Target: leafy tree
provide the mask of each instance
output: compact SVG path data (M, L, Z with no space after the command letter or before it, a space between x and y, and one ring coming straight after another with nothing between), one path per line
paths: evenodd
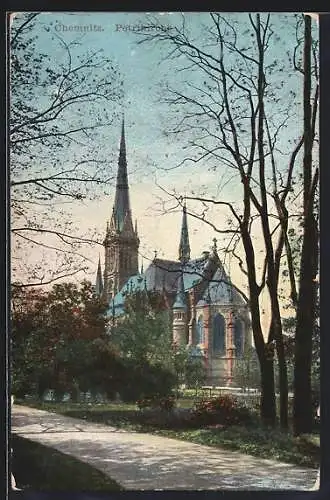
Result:
M94 294L91 284L85 281L79 286L73 283L55 284L50 291L31 289L12 288L12 319L11 323L13 383L13 391L23 395L27 392L37 392L40 398L47 388L52 388L58 393L59 397L66 391L76 392L80 382L85 376L86 366L91 364L93 354L91 348L95 339L102 339L105 334L105 324L104 313L106 304L98 299Z
M258 359L255 349L251 347L245 351L244 356L235 360L234 371L234 379L238 386L244 389L249 388L260 388L260 370L259 366Z
M135 360L136 363L142 365L149 363L152 365L158 364L167 367L171 367L172 345L172 336L170 326L170 318L168 312L164 308L163 297L156 292L144 291L137 291L127 294L125 301L125 313L123 317L119 319L117 325L111 330L111 342L116 346L123 357Z
M206 374L206 369L204 361L201 357L193 355L193 353L188 351L188 356L186 361L185 372L185 383L188 388L194 388L197 395L198 389L205 383L207 372Z
M17 286L46 284L67 276L72 276L86 267L86 260L82 249L99 241L95 234L84 235L74 224L70 212L70 203L79 201L96 196L104 184L109 181L109 158L101 156L102 150L97 146L102 138L101 131L110 125L115 115L115 107L122 95L121 81L118 70L112 61L100 51L88 50L88 44L84 45L81 36L72 38L68 41L57 32L48 13L46 21L42 13L25 13L13 14L10 37L10 69L11 87L9 136L11 181L12 274ZM37 263L30 259L36 251L40 257Z

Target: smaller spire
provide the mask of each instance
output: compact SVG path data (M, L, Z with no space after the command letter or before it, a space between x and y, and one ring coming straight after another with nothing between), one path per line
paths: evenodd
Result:
M137 219L135 219L135 230L134 228L135 231L136 236L138 234L137 225Z
M140 274L143 275L144 273L144 267L143 260L142 258L141 269Z
M103 286L102 274L101 265L100 254L99 256L98 267L97 272L95 288L95 292L99 297L102 295L104 287Z
M182 218L181 233L179 248L179 259L183 264L189 261L190 259L190 250L189 237L187 220L186 207L186 201L184 201Z
M182 270L179 276L177 291L176 297L173 305L173 309L181 309L186 310L187 306L186 305L186 299L184 287L183 272Z

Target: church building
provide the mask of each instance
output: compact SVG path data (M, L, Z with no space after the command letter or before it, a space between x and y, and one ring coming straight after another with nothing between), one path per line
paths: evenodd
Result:
M219 386L233 384L235 360L242 357L246 349L250 348L252 340L249 308L243 297L232 283L218 255L216 238L210 251L192 259L190 246L186 205L183 206L182 215L181 232L178 231L178 260L168 260L155 257L145 271L139 271L138 263L139 241L137 223L133 224L129 195L124 120L122 126L115 198L111 219L107 223L106 233L104 241L105 259L103 278L100 259L98 266L96 282L96 293L105 297L109 304L108 317L114 320L124 314L125 298L130 292L141 290L155 291L164 295L172 323L173 343L194 347L195 353L203 358L207 371L207 384Z

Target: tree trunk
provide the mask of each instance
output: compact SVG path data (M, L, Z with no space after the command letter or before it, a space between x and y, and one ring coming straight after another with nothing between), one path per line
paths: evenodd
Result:
M282 429L288 429L288 384L287 365L284 352L283 339L281 339L280 345L276 344L277 346L277 352L279 367L279 380L280 402L280 425Z
M276 295L275 299L276 303L274 308L276 308L276 312L273 312L273 323L271 327L270 336L270 340L275 340L277 357L278 361L279 377L280 408L280 425L282 429L288 429L288 384L287 365L284 347L281 320L278 299Z
M275 393L274 370L274 364L273 359L264 357L262 361L260 361L261 379L261 414L262 420L265 425L269 425L274 427L276 423L276 402Z
M254 342L260 367L261 402L260 413L261 418L264 424L275 426L276 420L276 407L275 392L274 367L273 358L267 360L266 353L266 348L261 325L260 316L259 293L259 288L256 282L256 277L254 255L254 251L250 235L245 227L241 227L241 232L245 253L248 273L251 319Z
M314 201L317 177L312 180L312 150L313 144L311 98L311 46L312 42L311 31L311 17L305 14L304 61L304 158L303 162L304 174L304 222L302 252L300 268L300 277L295 344L294 387L293 426L295 435L312 432L313 422L312 394L311 379L312 349L312 338L315 322L316 296L317 250L318 246L317 239L317 225L314 214Z
M315 325L316 287L315 281L317 260L312 256L315 256L317 246L315 240L315 227L316 223L312 213L307 221L304 230L304 239L302 253L300 283L300 290L298 303L297 320L295 343L294 388L293 422L294 432L295 435L312 432L313 424L313 409L311 375L312 353L312 336Z

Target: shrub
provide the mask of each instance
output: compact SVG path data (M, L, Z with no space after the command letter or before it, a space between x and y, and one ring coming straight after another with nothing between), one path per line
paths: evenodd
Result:
M159 395L155 395L157 396L143 398L138 400L136 403L138 408L141 410L141 409L150 408L156 408L165 411L170 411L175 407L176 401L174 397L172 396L160 397Z
M237 400L230 395L225 395L216 397L203 399L195 404L195 407L192 413L192 418L196 421L203 425L220 425L227 426L245 424L251 422L252 417L249 410L244 406L238 404Z
M174 374L160 366L156 365L152 365L147 362L137 366L135 360L125 360L126 366L126 379L119 391L122 401L127 402L132 402L148 398L154 398L156 394L158 398L166 397L170 394L175 385L176 381Z

